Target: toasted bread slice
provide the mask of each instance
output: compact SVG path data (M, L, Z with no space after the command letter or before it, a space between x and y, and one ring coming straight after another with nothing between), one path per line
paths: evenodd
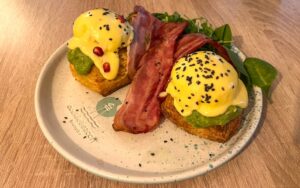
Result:
M127 58L126 49L123 49L119 51L120 63L119 71L117 77L113 80L106 80L101 74L98 68L94 65L92 68L90 73L86 75L81 75L76 72L74 65L70 63L70 67L72 74L75 78L75 79L88 88L99 93L104 96L106 96L117 90L122 87L130 83L130 80L127 74Z
M196 128L194 127L186 121L184 117L179 114L173 104L173 99L169 94L164 101L161 106L162 110L162 111L165 117L169 119L179 127L183 129L191 134L207 139L214 141L221 142L223 143L227 141L236 133L240 126L241 122L241 115L230 122L224 126L221 126L217 125L212 127L206 128Z

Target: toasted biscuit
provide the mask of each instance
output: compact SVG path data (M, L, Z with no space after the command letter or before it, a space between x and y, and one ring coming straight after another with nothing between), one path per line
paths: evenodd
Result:
M179 127L183 129L191 134L207 139L214 141L221 142L223 143L227 141L236 133L240 126L241 122L241 115L230 122L224 126L219 126L219 125L207 128L196 128L194 127L186 121L184 117L179 114L173 104L173 99L169 94L164 102L161 104L162 111L165 117L169 119Z
M77 73L73 64L70 64L70 69L75 79L88 88L99 93L104 96L106 96L117 90L122 87L130 83L130 79L127 75L127 58L126 49L123 49L119 51L120 63L119 71L117 77L113 80L106 80L101 74L98 68L94 65L91 70L89 74L85 75L81 75Z

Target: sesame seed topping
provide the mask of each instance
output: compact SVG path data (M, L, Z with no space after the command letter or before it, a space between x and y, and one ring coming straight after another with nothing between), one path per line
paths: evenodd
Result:
M182 113L185 111L182 109L181 112Z

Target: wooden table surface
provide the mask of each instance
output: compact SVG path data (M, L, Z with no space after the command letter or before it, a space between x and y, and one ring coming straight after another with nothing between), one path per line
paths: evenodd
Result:
M59 1L37 0L0 0L0 7L0 171L0 187L131 187L275 187L296 187L300 185L300 57L300 0L234 0L222 1L218 0L154 1L119 1L115 0L105 1L95 1L71 0ZM150 11L177 11L190 17L204 16L213 24L217 26L227 23L231 26L235 39L236 45L249 56L259 57L271 63L279 70L280 74L273 89L273 103L268 105L265 111L264 123L251 143L242 153L224 165L202 176L180 182L155 185L138 185L111 181L88 173L76 167L59 155L49 144L41 132L36 119L34 108L34 89L41 69L50 55L64 42L71 37L72 33L71 25L74 20L81 12L98 7L105 7L124 14L131 12L135 4L140 4Z

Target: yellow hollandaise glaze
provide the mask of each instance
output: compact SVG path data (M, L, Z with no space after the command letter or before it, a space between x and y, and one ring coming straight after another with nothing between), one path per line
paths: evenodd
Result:
M73 37L69 40L68 47L71 49L80 48L81 51L92 59L96 67L98 68L105 79L112 80L117 76L119 68L119 57L118 53L119 49L129 46L133 38L133 29L129 23L121 16L107 9L94 9L86 12L80 15L75 21L73 27ZM108 65L110 69L105 69ZM96 53L94 52L96 47Z
M243 82L239 79L236 71L233 66L220 56L210 51L198 51L181 58L175 63L171 73L171 78L166 90L166 92L174 98L174 105L177 111L183 116L189 116L194 109L201 114L208 117L214 117L225 113L229 106L234 105L238 106L242 108L246 108L248 104L248 96L246 88Z

